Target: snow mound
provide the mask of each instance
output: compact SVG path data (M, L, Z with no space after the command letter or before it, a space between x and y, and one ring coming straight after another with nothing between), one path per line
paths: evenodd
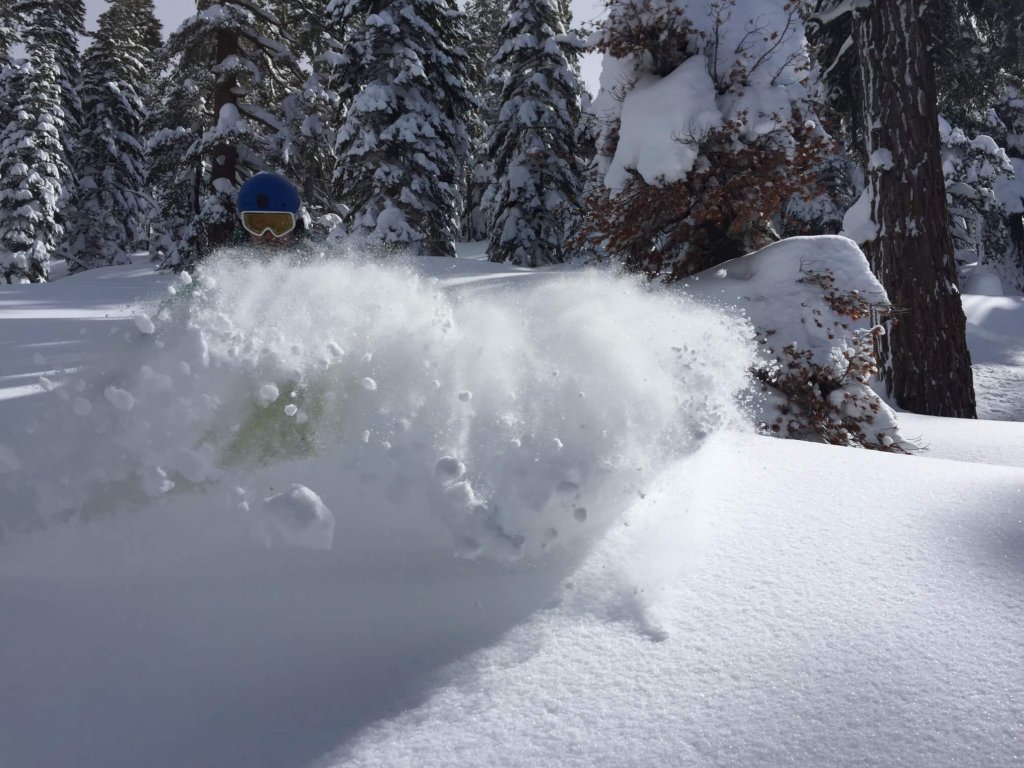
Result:
M770 394L762 403L760 419L777 434L807 439L816 436L837 444L908 450L913 447L900 436L894 413L870 387L873 360L872 337L875 311L885 309L889 303L883 287L873 275L864 255L854 242L842 236L791 237L702 273L685 286L687 291L710 302L737 308L756 327L760 344L758 377ZM821 402L828 403L826 411L816 408Z
M811 278L816 275L830 273L837 290L862 296L872 304L888 305L885 290L871 272L865 256L853 241L843 236L821 236L788 238L707 271L699 280L690 284L687 290L708 300L732 304L743 309L755 326L765 329L774 329L782 343L796 342L800 347L813 350L816 362L825 363L836 341L834 329L814 320L822 317L825 304L821 299L822 291Z
M182 506L181 495L201 500L202 509L262 538L364 556L369 552L454 546L461 555L513 559L592 540L665 462L692 451L710 432L746 425L740 402L753 352L744 322L614 277L574 272L531 287L459 292L419 273L410 261L382 265L351 259L305 265L253 262L240 250L226 253L206 267L190 288L135 317L153 317L154 331L128 338L119 367L78 381L69 406L64 386L38 399L38 419L61 436L20 457L26 470L8 482L16 503L43 521L135 511L149 504ZM63 469L60 483L42 481L52 462ZM340 543L333 535L334 516L348 535Z

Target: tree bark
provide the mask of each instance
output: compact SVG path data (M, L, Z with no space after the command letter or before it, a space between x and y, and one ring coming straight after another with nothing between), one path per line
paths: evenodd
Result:
M871 215L878 235L864 246L873 270L885 288L897 313L879 343L882 379L898 406L914 413L975 419L976 407L970 356L966 341L966 323L958 286L941 162L935 77L919 16L923 0L874 0L854 13L853 32L864 90L864 118L871 198Z

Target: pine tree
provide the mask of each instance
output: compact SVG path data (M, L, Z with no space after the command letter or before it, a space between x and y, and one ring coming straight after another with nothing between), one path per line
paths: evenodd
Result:
M18 42L18 22L14 10L12 0L0 0L0 128L7 125L13 117L12 104L15 98L14 83L20 66L12 58L12 47Z
M576 143L580 119L580 84L571 64L573 55L581 45L574 36L567 35L557 5L551 0L517 0L502 31L503 44L493 59L494 69L508 73L500 98L500 112L489 134L489 154L495 164L495 180L488 191L490 236L488 252L489 260L533 266L564 261L567 208L579 206L582 164Z
M465 171L472 150L468 128L476 104L466 85L469 68L464 16L452 0L331 0L332 26L339 44L332 77L343 113L336 144L335 194L348 209L346 223L352 232L378 244L411 249L427 255L454 256L462 209Z
M868 169L868 186L862 198L867 208L871 233L863 244L873 270L901 315L879 342L883 381L898 405L913 412L973 419L976 414L970 356L966 342L966 323L959 294L940 153L938 94L926 25L914 0L891 0L864 2L825 0L818 7L818 25L845 24L851 33L841 42L833 35L832 51L853 50L856 63L856 90L860 111L850 116L858 125Z
M83 128L78 157L81 170L75 220L66 251L72 270L125 262L129 253L136 248L143 238L151 203L145 188L145 157L141 136L147 114L143 99L148 93L153 63L154 29L159 42L159 23L154 16L152 0L112 0L108 10L100 16L97 30L83 60Z
M13 0L0 0L0 62L4 65L9 63L12 46L17 42L17 27L16 18L13 5Z
M921 8L922 35L935 68L939 111L955 125L972 134L987 131L990 127L987 113L1005 94L1009 78L1024 76L1024 45L1020 40L1024 26L1024 0L943 0L929 3Z
M1007 94L996 107L996 113L1004 129L1003 144L1013 164L1018 178L1024 175L1024 74L1016 82L1007 89ZM1004 201L1008 209L1006 224L1012 243L1011 249L1004 256L1000 271L1008 278L1011 285L1015 283L1020 290L1024 290L1024 196L1009 194ZM1024 68L1022 66L1019 71L1024 73Z
M199 218L200 205L205 185L209 179L207 159L198 147L198 140L211 120L209 97L212 92L213 75L202 61L196 62L183 54L173 59L158 59L162 66L183 78L164 77L156 86L154 106L146 125L146 183L153 200L149 223L149 251L152 259L165 267L184 268L194 262L200 255L199 247L202 240Z
M944 118L940 118L941 157L946 189L951 231L957 263L961 265L982 264L992 267L1013 285L1014 277L1005 259L1012 247L1010 232L1006 223L1007 211L998 199L996 188L1014 172L1008 157L990 136L968 137L962 129L953 126Z
M487 140L488 127L495 124L500 108L500 98L507 74L504 70L496 69L494 59L502 43L501 31L508 18L508 0L470 0L466 5L467 30L469 38L468 51L470 57L469 86L479 105L479 120L473 123L470 131L473 144L473 161L467 165L466 199L462 223L463 237L468 240L482 240L486 238L488 217L484 201L485 193L494 181L494 166L488 151Z
M57 66L46 49L36 52L34 63L23 66L16 81L22 94L15 107L15 116L0 135L0 269L6 282L43 281L48 277L49 263L63 230L57 219L69 173L60 136L64 114L61 108Z
M81 57L79 49L79 40L85 33L85 13L84 0L13 0L12 10L15 16L23 20L24 28L21 36L27 50L29 60L33 61L37 50L45 49L52 52L54 63L57 69L61 108L64 112L64 121L61 131L61 140L68 158L73 158L78 133L81 127L81 104L79 96L81 81Z
M61 220L75 182L70 159L74 149L80 109L77 92L79 73L78 35L83 31L84 9L81 0L16 0L11 11L24 26L22 38L26 47L27 61L14 77L12 91L17 95L13 117L0 134L0 270L7 281L42 281L48 277L50 260L55 253L64 230Z
M304 64L304 82L284 95L278 107L285 127L277 133L269 154L278 159L278 168L296 182L301 191L306 208L315 213L335 213L332 189L334 133L332 116L336 101L327 84L327 56L331 40L327 32L328 19L325 0L273 0L269 7L281 22L281 29L287 31L289 44L294 53Z
M215 3L210 0L200 0L196 13L171 36L163 53L170 72L162 90L165 103L177 106L157 110L149 142L153 184L166 187L157 197L158 212L154 220L155 245L167 266L185 269L217 246L231 242L238 227L234 201L239 185L249 176L261 170L286 168L294 142L288 135L292 127L280 104L291 94L301 90L306 77L279 18L263 3L251 0Z

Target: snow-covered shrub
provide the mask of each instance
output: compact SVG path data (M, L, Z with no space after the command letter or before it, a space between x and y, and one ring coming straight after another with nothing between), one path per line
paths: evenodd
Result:
M779 212L793 196L801 196L814 186L819 144L796 125L788 137L797 139L797 147L785 147L776 133L745 139L742 119L737 119L695 140L694 146L704 162L681 179L670 181L660 175L652 185L637 174L630 173L621 189L596 186L589 199L591 218L584 235L631 270L672 281L716 265L777 239L766 211Z
M903 453L913 447L900 436L894 415L870 385L878 370L874 349L875 336L883 332L877 321L890 310L884 290L872 274L863 253L849 239L835 236L789 238L699 275L687 288L698 295L742 307L756 329L760 355L750 371L762 395L757 417L764 432L781 437L822 441L837 445L855 446Z
M770 221L795 194L815 195L817 171L828 137L814 119L806 81L810 72L802 24L794 5L782 0L761 0L740 4L733 0L696 4L673 0L610 0L608 18L594 43L606 55L602 72L602 89L592 109L604 126L598 141L598 166L605 184L595 186L591 196L592 215L580 238L633 270L675 280L737 256L776 238Z
M819 288L823 299L832 312L818 308L812 310L812 322L836 342L826 363L818 361L812 348L802 348L794 341L780 348L774 343L775 331L767 331L761 341L769 358L753 367L754 376L771 396L776 413L769 414L761 426L774 434L801 439L816 436L831 444L854 445L885 450L902 450L890 433L893 425L890 419L883 417L883 404L869 383L879 372L874 350L877 336L884 332L881 325L851 330L850 324L885 310L884 306L875 305L855 291L836 290L834 273L826 267L820 271L808 270L798 282Z

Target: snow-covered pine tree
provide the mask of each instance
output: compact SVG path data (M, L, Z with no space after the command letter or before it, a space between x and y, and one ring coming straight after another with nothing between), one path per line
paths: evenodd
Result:
M335 197L348 208L345 223L353 233L382 246L403 248L427 255L454 256L463 205L465 170L472 152L468 125L474 117L475 101L467 86L469 63L464 15L452 0L331 0L332 29L339 46L333 58L335 84L343 114L336 139Z
M78 35L83 31L84 9L81 0L16 0L11 11L22 24L22 38L28 58L12 82L14 101L13 117L0 133L0 271L7 281L42 281L48 277L50 259L54 255L64 230L60 220L75 181L70 162L80 110L77 89L79 74Z
M264 0L263 6L277 18L283 30L287 31L292 52L307 62L313 62L323 54L329 42L327 34L328 20L326 0Z
M795 193L813 189L827 137L816 122L807 82L809 57L797 8L790 0L690 2L686 0L608 0L608 13L597 38L597 49L605 53L601 80L605 85L592 107L603 126L597 144L597 169L604 179L588 196L589 216L580 238L591 250L622 262L629 269L666 280L679 279L745 253L778 237L770 223Z
M0 128L7 125L13 117L12 107L15 96L13 82L16 78L20 64L12 59L12 48L18 40L18 24L14 13L13 0L0 0Z
M279 107L282 128L270 136L267 151L268 161L292 179L301 191L304 204L311 214L336 214L332 188L335 134L330 119L335 103L333 95L325 86L320 72L313 70L302 85L282 98Z
M470 56L469 85L479 104L479 120L473 123L470 131L473 144L473 160L467 167L466 198L462 224L463 237L468 240L484 240L487 236L487 214L483 202L486 191L494 179L494 169L487 147L488 127L495 125L500 108L500 97L507 73L494 69L493 60L502 43L501 33L508 16L508 0L469 0L465 7L469 40L468 51Z
M27 48L28 59L32 62L35 49L44 48L53 51L53 58L58 71L61 105L64 112L64 122L61 128L61 140L69 159L73 157L78 133L81 126L81 104L79 96L81 81L81 55L78 42L85 33L85 11L84 0L13 0L12 9L15 17L23 20L21 39Z
M74 221L70 223L69 240L64 252L72 270L123 263L144 237L151 204L145 185L146 174L142 130L147 115L143 99L148 94L153 64L154 41L159 43L159 23L155 17L152 0L111 0L109 7L99 18L93 41L83 56L83 128L78 151L79 185Z
M844 215L863 189L863 173L841 143L837 142L823 156L818 170L816 188L803 189L792 195L785 205L777 225L778 232L783 237L804 236L826 234L838 234L842 230Z
M325 58L331 42L327 33L328 23L325 0L273 0L268 7L280 21L281 29L287 33L285 40L302 65L305 81L279 99L278 110L285 126L273 137L268 152L280 170L290 177L300 189L307 209L314 214L335 213L332 189L334 134L332 117L336 108L335 98L327 83Z
M238 225L234 199L240 182L257 171L283 168L287 163L289 121L283 117L282 100L301 89L306 78L279 18L262 1L242 0L223 2L200 0L196 12L171 36L163 53L169 70L163 90L166 103L177 105L177 110L159 109L149 142L154 184L166 185L166 192L156 197L159 210L153 226L166 267L186 268L217 246L231 241ZM169 154L184 150L174 158Z
M211 101L214 77L210 65L212 50L208 39L193 32L200 27L192 18L170 37L157 54L157 70L163 73L155 85L153 107L145 128L147 183L154 200L149 226L150 233L149 248L151 258L165 268L183 268L201 257L202 230L199 224L200 203L209 179L209 159L199 146L199 139L212 121Z
M1020 98L1024 89L1024 0L959 0L950 4L959 8L960 23L954 27L961 41L960 50L941 50L933 57L940 65L940 108L955 120L967 105L974 120L963 120L968 135L981 134L975 141L985 145L984 135L992 136L1007 154L1016 179L1003 178L996 183L996 206L990 205L984 188L969 212L978 219L987 219L989 224L985 233L991 240L982 261L1001 278L1004 286L1024 290L1024 180L1024 101ZM943 77L952 68L960 88L947 88ZM931 25L939 39L949 36L949 25L944 25L940 23ZM997 209L1003 214L1001 221L994 215ZM1007 248L1002 248L1004 236L1009 242ZM962 55L963 48L969 49L969 55Z
M1013 175L1013 168L1004 150L998 147L995 140L987 134L969 138L961 128L951 126L945 118L940 117L939 132L942 149L942 164L949 207L951 233L958 265L977 264L1001 264L1013 245L1006 222L1007 213L996 191L999 184Z
M1024 76L1024 47L1019 39L1024 28L1024 0L943 0L924 4L920 10L922 32L934 66L939 110L951 123L971 135L986 132L990 127L987 113L1005 94L1008 78Z
M5 66L9 63L12 47L18 39L18 25L14 11L13 0L0 0L0 64Z
M15 106L15 115L0 135L0 272L7 282L42 281L48 277L49 263L63 230L57 219L69 172L60 135L64 115L60 105L59 73L51 53L44 49L36 52L33 63L22 66L16 84L22 93Z
M564 245L567 234L568 208L578 207L583 166L576 143L580 120L580 85L571 60L582 44L574 35L567 35L556 0L515 0L501 34L503 43L493 59L494 69L507 73L501 94L499 114L489 133L489 155L494 165L494 181L488 192L489 232L488 259L534 266L564 261Z
M999 276L1005 288L1024 289L1024 222L1023 183L1007 178L1007 171L1015 169L1017 178L1024 172L1024 148L1018 138L1024 130L1024 104L1019 95L1024 86L1024 0L947 0L929 7L925 20L937 73L940 113L952 123L951 137L961 133L974 138L969 147L953 145L944 139L944 160L952 153L960 161L955 168L957 187L947 183L954 240L960 250L964 223L971 236L969 245L987 269ZM1003 176L991 186L992 171L999 175L1001 163ZM996 143L1010 158L997 158ZM946 163L947 181L952 176ZM972 220L981 226L971 227Z
M1006 225L1010 234L1012 247L1004 257L1004 263L996 269L1003 273L1010 284L1024 291L1024 67L1020 67L1022 74L1007 90L1005 97L996 105L995 112L1004 130L1002 141L1014 170L1014 183L1004 185L998 190L1000 201L1007 212Z
M147 183L153 202L149 223L149 251L152 259L167 268L183 268L199 257L200 231L198 227L201 195L209 177L209 161L198 148L197 140L211 121L210 100L213 76L203 61L194 61L191 50L172 58L165 58L169 49L164 48L158 59L160 69L173 72L182 78L163 77L156 85L152 110L145 128Z

